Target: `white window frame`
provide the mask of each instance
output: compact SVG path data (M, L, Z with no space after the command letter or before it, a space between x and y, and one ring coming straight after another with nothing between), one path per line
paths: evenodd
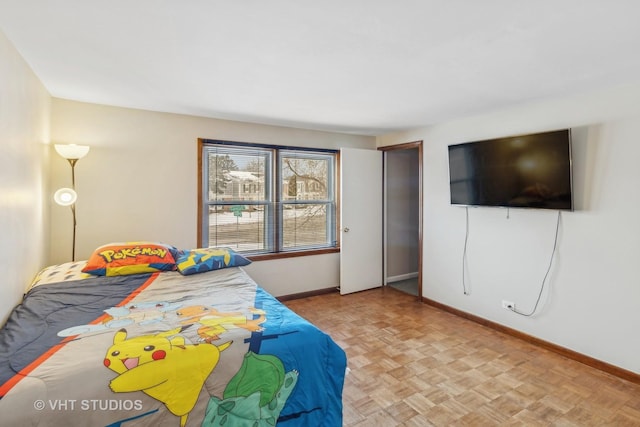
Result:
M335 150L318 149L214 140L199 139L199 168L200 174L198 247L209 247L209 207L241 204L248 205L264 205L264 250L239 251L253 259L284 257L339 251L337 215L338 163L339 152ZM217 149L239 154L243 151L267 153L268 164L265 171L265 200L254 201L238 200L209 200L209 153ZM317 158L328 159L327 198L314 200L286 200L282 192L282 185L275 185L282 182L282 157L293 155L302 158ZM286 206L307 205L314 204L326 206L326 243L317 245L284 247L283 226L283 211Z

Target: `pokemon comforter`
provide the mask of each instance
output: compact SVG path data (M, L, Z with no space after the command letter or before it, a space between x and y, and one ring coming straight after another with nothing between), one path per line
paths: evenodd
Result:
M46 284L31 289L0 331L0 424L27 426L252 426L342 426L342 390L346 366L345 353L330 337L291 311L262 289L239 267L187 276L172 272L113 277L100 277Z

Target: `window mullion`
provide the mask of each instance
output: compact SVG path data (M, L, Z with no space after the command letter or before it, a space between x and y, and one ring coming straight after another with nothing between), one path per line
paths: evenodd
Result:
M282 174L281 151L275 148L274 163L273 161L274 169L274 188L275 192L274 197L274 212L275 212L273 228L274 228L274 250L281 253L283 244L282 239L282 232L283 224L282 220L283 216L282 191Z

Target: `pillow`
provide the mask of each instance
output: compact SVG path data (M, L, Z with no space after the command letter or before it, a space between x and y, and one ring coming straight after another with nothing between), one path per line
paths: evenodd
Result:
M175 270L176 266L175 261L175 257L178 251L175 247L161 243L147 242L129 242L125 243L111 243L97 248L90 257L82 271L88 273L99 276L115 276Z
M69 262L57 265L53 265L45 267L36 275L28 289L30 289L41 285L66 281L80 280L92 277L92 275L81 272L86 262L82 261L77 261L75 262Z
M176 261L178 271L184 275L189 275L209 271L232 267L244 266L250 264L251 261L229 248L201 248L194 249L180 253Z

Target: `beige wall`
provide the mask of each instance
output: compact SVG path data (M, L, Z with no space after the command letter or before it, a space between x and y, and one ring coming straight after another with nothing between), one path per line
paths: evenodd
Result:
M90 153L76 164L76 186L79 196L77 203L77 236L76 259L86 259L96 246L115 241L150 240L167 242L182 248L192 248L196 246L197 216L197 138L207 138L273 144L328 148L375 148L375 138L221 120L104 106L58 99L54 99L52 109L52 142L86 144L91 146ZM256 262L247 268L259 284L277 296L339 285L339 255L332 254L275 261ZM52 211L50 264L70 260L72 223L71 212L66 208L55 207ZM52 188L71 185L69 164L52 151Z
M640 341L637 330L640 320L640 271L638 260L640 253L640 192L637 188L640 178L638 163L640 156L640 84L532 104L400 133L378 137L378 145L385 145L424 139L423 296L640 374ZM564 128L573 128L573 175L575 212L562 212L557 252L543 290L540 307L532 317L523 317L501 308L501 300L514 301L516 308L527 314L535 305L552 253L558 212L521 209L469 208L469 230L465 281L470 295L463 294L462 263L466 227L465 208L449 205L448 144Z
M0 288L0 321L4 320L10 311L20 300L27 286L44 262L48 243L47 225L48 221L49 197L46 179L48 168L48 147L50 96L41 83L5 36L0 31L0 274L2 278Z

